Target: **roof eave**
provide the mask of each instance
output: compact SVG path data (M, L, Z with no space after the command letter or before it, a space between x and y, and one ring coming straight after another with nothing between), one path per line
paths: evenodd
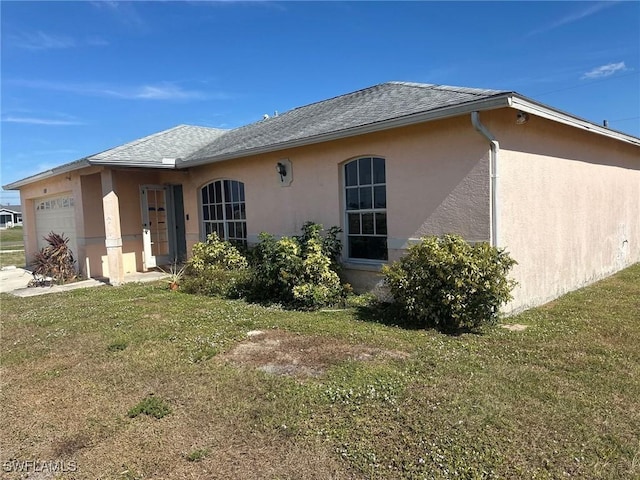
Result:
M100 166L116 168L121 168L125 169L134 168L159 169L174 169L177 167L173 164L164 164L145 162L125 162L127 163L120 162L97 162L93 161L89 163L94 166Z
M84 160L78 161L49 170L34 175L3 186L2 188L6 190L17 190L26 185L62 174L67 173L87 167L92 165L90 162L85 159Z
M601 126L589 121L549 107L525 97L514 95L511 101L511 107L533 115L594 133L631 144L636 146L640 146L640 138Z
M192 160L183 160L176 162L178 166L184 168L197 166L260 154L269 153L281 150L309 145L356 136L436 120L453 117L479 110L491 110L510 106L511 91L492 97L465 103L404 116L369 124L303 138L248 149L238 152L199 158Z
M2 188L6 190L17 190L26 185L62 174L67 173L91 166L101 167L126 168L170 169L169 170L178 168L173 164L158 164L139 162L130 162L125 164L121 162L90 161L85 158L83 161L70 164L49 170L3 186Z

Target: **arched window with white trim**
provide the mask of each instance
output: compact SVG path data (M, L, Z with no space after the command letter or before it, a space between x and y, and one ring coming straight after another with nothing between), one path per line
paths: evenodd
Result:
M244 245L246 245L247 239L245 194L244 183L236 180L217 180L202 187L201 192L201 207L203 227L202 231L205 237L215 231L220 238Z
M345 207L345 220L347 235L347 255L349 259L360 260L371 260L384 261L388 259L387 238L386 183L385 159L378 157L364 157L350 161L344 165Z

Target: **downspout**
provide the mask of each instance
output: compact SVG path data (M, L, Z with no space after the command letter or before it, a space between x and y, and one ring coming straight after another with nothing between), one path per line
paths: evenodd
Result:
M493 135L480 121L480 116L478 111L473 111L471 115L472 124L477 131L489 141L490 149L490 211L491 221L490 244L495 247L500 247L500 238L499 236L500 228L499 217L500 219L499 204L498 177L498 171L499 143Z

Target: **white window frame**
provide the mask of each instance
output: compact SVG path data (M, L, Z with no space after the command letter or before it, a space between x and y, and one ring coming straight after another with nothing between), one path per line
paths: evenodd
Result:
M244 182L234 179L224 178L210 181L203 185L199 189L199 211L201 230L201 237L203 241L207 238L207 224L213 225L222 224L222 237L218 228L211 228L210 233L214 231L224 240L238 243L247 246L246 196ZM221 202L215 202L216 198L212 199L208 197L209 190L207 196L208 203L204 203L203 198L203 190L213 184L214 195L216 188L216 183L220 183ZM204 210L205 206L209 208L214 207L221 207L222 219L217 218L213 219L211 213L211 208L209 211L209 219L205 219L205 214ZM236 204L240 206L240 218L228 218L227 206L231 205L231 209ZM230 182L231 191L229 193L230 201L226 201L225 197L226 187L226 182ZM237 236L237 224L242 224L242 228L244 236ZM234 195L234 187L236 183L238 186L238 197L236 201ZM234 236L230 235L230 223L234 223Z
M346 263L378 266L388 262L389 249L388 244L387 190L386 167L387 163L386 158L378 155L363 155L351 159L341 164L341 183L343 202L343 215L345 244L343 250L343 257ZM386 258L382 259L350 257L350 236L365 237L384 238L386 242ZM385 170L385 174L384 183L376 183L374 177L372 168L371 184L360 184L360 160L369 158L373 165L373 159L379 159L384 162ZM361 209L348 209L348 189L357 189L368 186L372 188L371 208ZM373 213L373 222L374 234L350 234L349 214L360 214L360 231L362 231L362 214ZM356 173L357 179L357 184L348 186L347 181L346 166L356 161L357 167ZM385 197L385 208L375 208L375 187L380 187L384 187ZM381 213L385 214L385 234L380 234L376 233L376 213Z

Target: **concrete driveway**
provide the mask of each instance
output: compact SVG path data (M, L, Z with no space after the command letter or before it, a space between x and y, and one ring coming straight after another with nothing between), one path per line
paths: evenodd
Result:
M40 295L82 288L101 286L106 284L94 279L90 279L63 285L41 286L28 286L33 277L30 271L20 268L8 266L10 267L3 267L0 271L0 293L9 293L16 296L25 297Z
M10 266L0 268L0 293L9 293L16 296L23 297L27 297L83 288L102 286L107 285L106 280L102 281L92 278L62 285L42 286L38 286L28 287L29 282L33 279L32 273L26 269ZM125 283L134 282L151 282L160 280L167 277L165 273L152 271L144 273L136 273L125 275Z
M19 289L26 288L30 280L33 279L31 272L28 271L21 268L14 267L8 266L10 267L3 267L0 271L0 293L8 293Z

